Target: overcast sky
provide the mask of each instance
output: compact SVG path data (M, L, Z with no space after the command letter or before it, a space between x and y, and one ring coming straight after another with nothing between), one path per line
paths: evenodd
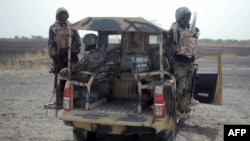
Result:
M16 35L20 37L22 36L29 37L33 35L37 36L40 35L44 37L48 37L49 26L54 23L56 10L60 7L65 7L70 13L69 21L76 22L86 17L95 16L115 16L124 17L122 16L131 17L142 17L148 20L156 20L164 29L169 29L171 23L175 21L175 10L180 7L184 6L188 7L191 11L197 11L197 25L201 32L200 38L221 39L227 39L250 40L250 31L249 27L250 23L250 0L0 0L0 38L11 38ZM80 32L81 36L82 32Z

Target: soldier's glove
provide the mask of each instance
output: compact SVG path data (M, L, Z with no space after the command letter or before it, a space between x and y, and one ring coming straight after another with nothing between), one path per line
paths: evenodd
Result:
M52 58L56 56L57 55L56 52L57 54L56 47L50 47L49 50L49 54L50 58Z
M200 31L199 28L196 27L195 30L195 34L192 36L195 38L199 38L200 33L198 32Z

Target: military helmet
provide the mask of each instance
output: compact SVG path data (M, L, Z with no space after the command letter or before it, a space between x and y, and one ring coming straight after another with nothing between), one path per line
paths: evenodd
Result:
M68 19L69 15L69 14L66 8L62 7L61 7L57 9L56 14L56 19L60 21L66 21Z
M175 13L176 21L178 22L183 19L185 15L190 14L191 16L191 11L186 7L181 7L177 9Z
M98 38L96 34L90 33L88 34L86 34L83 38L83 42L85 46L85 51L89 51L95 49L98 42Z
M98 38L96 34L95 34L89 33L91 34L86 34L83 38L83 43L86 45L96 45L98 42Z

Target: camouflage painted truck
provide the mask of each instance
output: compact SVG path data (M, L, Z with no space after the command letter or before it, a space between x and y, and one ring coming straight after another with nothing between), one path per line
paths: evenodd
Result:
M58 77L58 85L60 85L60 81L65 81L63 101L63 111L57 115L59 119L64 121L65 124L73 127L74 139L93 140L98 133L107 134L130 135L134 134L138 135L149 134L153 135L154 140L159 141L174 140L176 125L178 120L175 115L176 95L176 81L173 75L171 74L168 60L163 56L164 36L166 30L142 18L114 17L88 17L73 24L70 28L79 30L94 31L98 34L88 34L84 37L85 43L85 50L91 50L91 48L96 48L105 47L105 56L103 62L91 72L87 71L81 71L77 76L88 75L88 79L84 81L70 77L72 74L70 67L61 70ZM207 54L207 56L217 56L217 72L198 74L194 88L194 97L201 102L216 104L221 104L221 62L220 55L216 54Z

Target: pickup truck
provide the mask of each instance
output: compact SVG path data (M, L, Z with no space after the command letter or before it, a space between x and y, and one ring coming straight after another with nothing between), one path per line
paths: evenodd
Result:
M58 81L64 81L63 108L61 114L58 114L58 108L55 115L67 125L73 127L74 138L84 140L93 140L97 134L115 134L119 135L146 134L152 134L155 141L172 141L175 137L176 126L179 119L175 117L176 101L176 81L171 72L169 61L164 55L164 34L166 30L142 18L128 17L87 17L71 25L70 28L78 30L95 31L96 34L87 34L84 38L86 41L85 50L89 50L92 48L99 48L105 46L105 54L104 61L92 71L80 71L78 75L89 76L85 80L70 78L69 74L73 75L69 66L63 69L59 72ZM201 102L220 105L222 100L222 85L221 62L220 54L207 54L196 58L198 59L208 56L213 56L217 57L217 72L213 73L197 73L196 79L194 86L193 97Z

